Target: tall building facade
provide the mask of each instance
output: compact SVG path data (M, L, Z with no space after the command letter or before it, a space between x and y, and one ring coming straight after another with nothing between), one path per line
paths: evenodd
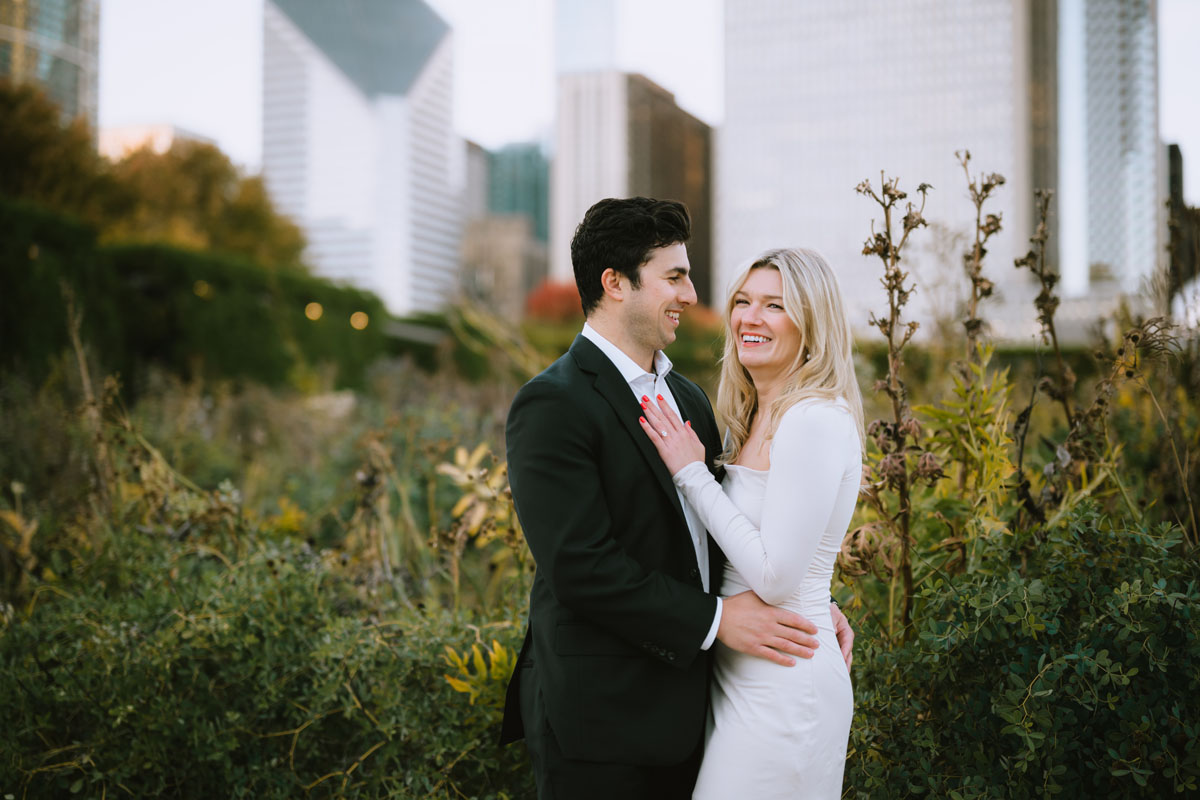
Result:
M546 227L548 196L548 162L540 147L533 144L512 144L492 153L472 142L467 143L466 223L462 243L462 288L466 297L485 305L494 313L510 320L522 318L528 294L547 277Z
M1015 271L1012 258L1027 251L1036 187L1056 190L1051 220L1051 260L1062 270L1066 293L1079 299L1080 313L1095 314L1082 300L1094 294L1098 283L1132 289L1158 265L1163 242L1156 209L1163 191L1158 167L1154 0L924 0L918 4L871 0L823 3L812 0L726 0L726 116L718 141L716 182L718 255L722 287L740 264L764 248L795 244L822 250L840 275L856 328L882 303L877 260L860 255L878 208L853 190L865 178L878 187L882 169L914 197L918 183L932 184L924 216L940 225L914 234L905 258L920 286L910 310L920 320L944 314L965 291L960 255L972 233L974 212L955 151L970 150L972 174L997 172L1007 178L985 210L1002 214L1004 230L989 243L988 272L999 286L990 317L996 335L1020 339L1037 331L1027 273Z
M550 172L549 244L551 277L558 281L573 281L569 245L575 229L589 206L606 197L644 196L680 200L686 204L693 219L693 236L688 246L692 277L702 303L712 300L712 130L706 123L679 107L672 93L635 71L633 55L628 46L628 29L642 23L638 0L556 0L556 30L557 108L554 151Z
M66 120L84 116L94 131L97 125L99 12L100 0L0 0L0 78L39 84L60 107Z
M1169 196L1169 251L1170 267L1168 273L1173 315L1176 321L1192 328L1200 327L1200 209L1188 206L1185 200L1183 158L1178 144L1170 144L1166 149Z
M645 196L681 200L692 214L694 235L688 246L693 281L702 302L711 302L711 262L712 205L710 184L711 130L708 125L677 106L672 94L641 75L611 70L560 74L558 84L555 154L551 169L550 246L552 276L559 280L571 281L570 241L587 208L604 197Z
M488 210L494 215L521 215L530 218L532 236L546 244L549 236L549 191L550 171L549 160L539 145L534 143L520 143L507 145L498 150L488 153Z
M347 0L337 5L318 0L266 0L264 12L263 173L277 207L301 224L310 243L306 256L319 274L374 291L396 315L435 309L445 304L458 289L458 262L465 174L464 145L452 128L453 42L448 25L421 0Z
M1111 278L1125 291L1136 291L1141 281L1163 262L1165 226L1161 211L1166 200L1164 158L1158 130L1157 14L1155 0L1058 0L1060 125L1064 133L1059 154L1063 179L1063 215L1061 259L1065 291L1075 294L1085 293L1093 279Z

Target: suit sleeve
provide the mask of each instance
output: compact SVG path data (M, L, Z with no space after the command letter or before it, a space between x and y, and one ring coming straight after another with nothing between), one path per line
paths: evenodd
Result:
M698 461L686 466L673 477L726 556L759 597L768 604L777 605L793 594L803 581L831 517L847 461L844 455L854 434L850 414L828 404L802 403L789 409L783 417L771 445L771 462L759 528L742 514Z
M599 472L601 467L597 444L602 431L593 421L581 420L578 407L559 385L535 379L520 390L510 410L506 431L509 477L516 508L539 574L561 605L634 646L683 669L694 659L714 619L717 600L700 589L643 566L623 549L614 536L613 523ZM662 533L651 528L655 520L648 520L646 535Z

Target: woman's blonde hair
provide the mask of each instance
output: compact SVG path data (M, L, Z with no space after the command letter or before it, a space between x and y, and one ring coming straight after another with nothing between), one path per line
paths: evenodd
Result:
M732 328L731 318L735 296L755 269L774 269L780 273L783 290L784 311L799 331L799 348L783 379L783 388L768 410L766 438L768 442L774 435L784 412L801 400L816 398L829 400L844 399L855 420L861 446L863 439L863 415L861 395L855 376L852 353L853 339L840 288L835 275L825 259L813 249L793 248L768 250L750 263L732 283L724 314L725 344L722 360L717 407L729 429L721 463L735 462L748 437L751 422L758 411L758 395L750 375L738 358L736 335Z

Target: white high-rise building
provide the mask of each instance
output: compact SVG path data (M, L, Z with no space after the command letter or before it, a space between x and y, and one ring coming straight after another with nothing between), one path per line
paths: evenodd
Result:
M983 312L999 336L1024 338L1037 330L1028 273L1015 271L1012 259L1028 250L1035 188L1056 189L1050 257L1064 272L1064 291L1080 298L1094 293L1106 274L1130 289L1156 266L1162 232L1157 224L1159 197L1165 197L1158 167L1154 0L924 0L912 4L881 0L726 0L726 117L718 133L716 178L717 264L722 287L739 265L767 247L802 245L822 250L840 275L855 327L865 328L869 312L883 310L879 259L860 254L879 207L854 191L858 182L869 178L878 191L881 169L896 177L915 201L918 183L932 184L924 214L938 229L915 232L905 254L920 288L908 310L917 320L946 315L965 292L960 256L973 229L974 212L955 150L970 150L972 175L995 171L1007 179L984 210L1002 214L1004 230L989 243L986 271L999 289Z
M1154 0L1059 0L1059 67L1060 173L1063 177L1063 195L1074 202L1063 209L1062 268L1066 291L1084 294L1093 278L1110 277L1126 292L1136 291L1141 281L1164 260L1165 233L1161 210L1166 197L1162 149L1158 132L1157 15Z
M452 41L449 26L421 0L346 0L335 5L321 0L267 0L264 9L263 172L276 205L301 225L310 243L306 256L318 273L377 293L393 313L402 314L439 308L457 291L464 173L464 144L452 129Z

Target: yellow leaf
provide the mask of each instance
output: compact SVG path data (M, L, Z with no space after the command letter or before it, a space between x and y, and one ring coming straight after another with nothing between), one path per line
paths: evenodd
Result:
M452 509L451 514L453 518L459 518L472 503L475 499L473 495L468 494L463 496L462 496Z
M437 473L448 476L457 482L461 483L466 481L465 473L458 467L449 463L441 463L434 469Z
M471 454L468 460L467 467L468 469L472 469L476 468L488 451L488 447L486 443L480 443Z
M455 678L449 675L444 675L445 680L450 684L455 691L468 694L473 694L471 685L462 679Z
M448 646L445 646L445 658L448 663L464 673L467 671L465 661L455 650Z
M481 651L477 643L476 645L472 645L473 660L476 672L479 676L486 676L487 672L487 665L483 658Z
M480 503L475 505L470 516L469 515L467 530L470 535L474 535L478 532L486 517L487 513L487 508L485 504Z

